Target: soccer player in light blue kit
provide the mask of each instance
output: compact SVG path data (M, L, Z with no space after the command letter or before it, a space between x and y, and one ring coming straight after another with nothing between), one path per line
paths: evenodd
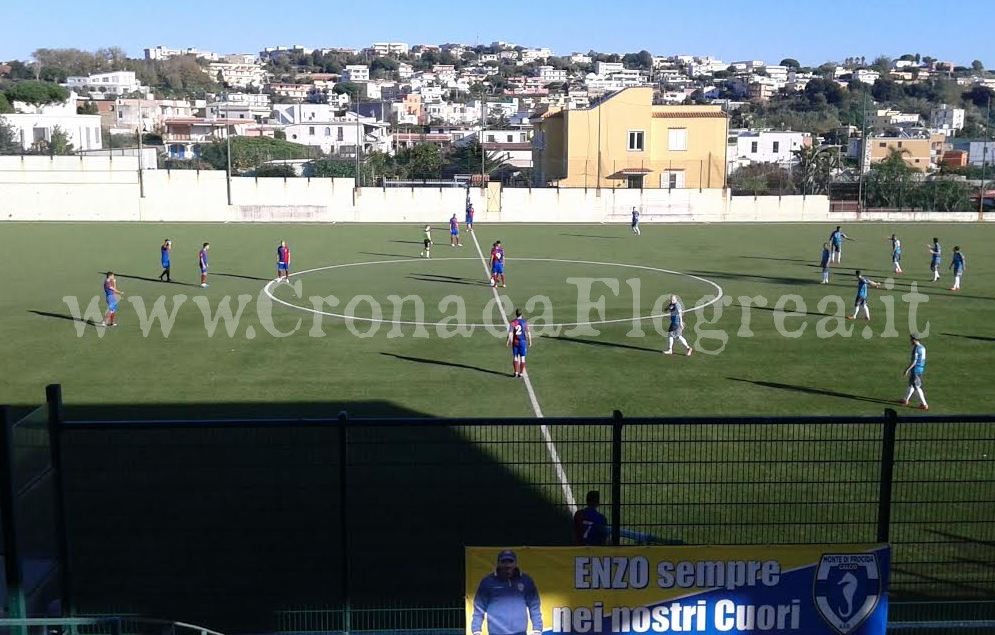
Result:
M526 365L527 349L532 343L531 331L526 319L523 317L521 309L516 309L516 318L510 322L506 345L512 348L513 356L513 361L514 377L524 377L526 370Z
M903 272L900 263L902 252L901 242L894 233L890 238L892 245L892 258L893 270L895 274L902 274Z
M820 265L822 269L822 277L821 284L829 284L830 270L831 252L829 243L824 243L822 253Z
M926 349L919 339L916 335L910 335L912 347L912 352L910 365L906 369L904 373L909 379L909 384L908 391L901 405L908 405L913 393L917 394L920 401L920 409L925 410L929 409L922 387L922 377L924 373L926 362Z
M160 249L161 253L161 265L163 270L159 277L160 281L171 282L171 277L170 273L171 265L171 253L172 245L170 239L165 239Z
M841 263L842 244L844 240L853 240L841 231L841 227L837 226L835 230L830 235L829 241L832 247L833 257L830 262Z
M668 348L662 352L666 355L672 355L675 340L679 341L686 349L686 356L692 356L693 350L683 335L684 324L683 317L684 309L677 295L671 295L670 299L670 303L667 308L670 315L670 326L668 332Z
M930 269L933 274L933 278L932 281L937 281L940 276L940 269L942 249L937 237L934 236L932 245L928 246L931 256Z
M858 285L853 316L849 316L848 319L855 320L861 308L864 310L866 320L870 321L870 314L868 304L867 306L868 290L868 286L880 287L880 284L861 275L861 271L857 270L855 273Z
M950 267L953 271L954 277L954 281L953 286L949 289L952 291L959 291L961 279L965 268L965 262L963 254L960 250L959 246L955 246L953 252L952 261Z
M640 213L638 209L634 206L632 209L632 216L631 227L632 233L638 236L642 234L639 227L640 217Z

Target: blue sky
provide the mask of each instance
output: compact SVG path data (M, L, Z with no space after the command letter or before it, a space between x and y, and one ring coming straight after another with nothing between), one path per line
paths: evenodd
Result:
M141 57L143 48L160 44L176 48L192 46L217 52L256 52L266 46L299 44L310 47L364 47L374 41L489 43L498 39L528 46L549 46L557 54L591 50L621 52L646 49L654 53L712 55L726 61L758 58L772 64L791 56L808 66L852 56L873 57L915 52L967 65L975 58L995 69L995 39L991 35L995 17L995 0L944 2L920 0L763 0L741 1L633 0L606 2L599 0L506 0L446 2L439 0L405 0L280 2L249 0L231 3L179 0L103 4L73 0L38 0L7 3L0 43L0 59L27 59L35 48L122 46L132 57Z

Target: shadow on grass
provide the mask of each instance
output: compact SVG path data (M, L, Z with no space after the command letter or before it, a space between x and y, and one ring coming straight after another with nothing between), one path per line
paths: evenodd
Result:
M575 233L560 233L561 236L574 237L586 238L605 239L625 239L625 236L603 235L573 234Z
M423 241L403 240L390 240L386 242L404 244L423 245Z
M274 612L306 606L340 607L343 595L341 572L348 561L349 593L354 606L448 606L464 592L464 546L566 545L571 543L571 518L559 489L540 485L555 481L550 462L522 459L545 452L544 440L535 424L499 428L428 420L426 414L387 402L329 402L315 403L168 404L127 408L66 405L69 418L61 437L73 590L77 610L87 614L140 613L206 625L224 632L275 632ZM356 420L343 432L335 416L340 411L395 417L394 423ZM431 583L419 582L410 567L416 560L431 564ZM268 417L313 416L320 412L324 420L263 420ZM71 423L109 418L116 423ZM408 358L421 364L441 362ZM154 422L175 417L183 422Z
M942 336L946 336L985 342L995 342L995 337L986 336L970 335L950 333L941 333Z
M803 278L780 276L770 276L757 274L743 273L715 272L713 271L690 271L691 274L708 278L716 278L749 282L770 283L784 285L816 285L820 281L810 278Z
M68 314L62 314L58 313L34 310L28 310L28 312L39 316L66 320L85 324L94 327L99 326L99 323L89 319L85 319L81 317L78 318Z
M375 252L365 252L358 252L365 255L384 257L412 258L416 258L420 256L420 250L418 253L404 254L383 253ZM420 245L423 243L419 243Z
M259 281L268 282L272 280L272 278L267 278L240 274L226 273L213 273L213 272L209 275L224 277L241 279Z
M392 353L381 352L381 355L405 361L418 363L432 365L456 368L505 377L510 377L509 373L504 373L489 369L463 364L439 360L405 356Z
M762 387L796 392L813 395L832 397L864 402L887 405L894 405L898 403L898 400L887 400L871 397L851 394L817 388L811 387L773 382L753 380L733 377L727 377L728 380L751 384Z
M652 348L606 341L578 338L563 336L549 336L543 335L542 339L549 339L557 341L567 342L592 346L614 348L641 351L661 354L662 348Z
M756 309L771 312L779 312L788 315L798 313L807 316L816 316L835 317L843 319L847 316L843 315L838 315L830 314L814 311L798 311L792 308L795 303L791 303L783 309L779 310L771 306L759 306L752 304L748 305L748 309ZM735 308L741 308L745 305L737 304L736 303Z
M738 258L749 259L753 259L775 261L782 262L805 263L812 263L811 259L782 258L777 257L755 256L742 255ZM815 267L819 265L811 265Z
M118 273L114 272L116 277L122 279L134 280L150 282L161 284L175 285L196 287L198 285L190 283L180 282L175 280L168 282L162 279ZM97 272L103 275L107 272Z
M450 276L441 276L429 274L410 274L405 278L421 281L448 284L456 284L478 286L487 286L487 282L465 278Z

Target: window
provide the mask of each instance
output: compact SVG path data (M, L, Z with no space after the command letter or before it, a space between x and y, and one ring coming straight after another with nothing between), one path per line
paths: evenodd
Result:
M779 145L780 145L778 141L774 141L773 144L773 153L775 153L775 154L779 152Z
M644 175L641 174L637 175L626 175L627 187L633 189L642 189L643 185Z
M633 130L628 132L628 138L627 149L630 151L644 151L644 131Z
M338 127L337 130L337 141L341 141L340 142L344 140L344 130L342 127Z
M755 142L751 142L751 153L757 153L758 151L758 142L754 141Z
M671 151L686 151L688 142L687 129L685 128L668 129L668 149Z
M507 142L511 143L512 141L513 143L513 136L514 135L511 134L507 135Z
M684 170L669 170L661 173L661 187L667 189L680 189L685 187Z
M309 136L314 136L315 134L315 127L311 126L309 128Z
M491 134L488 134L486 140L488 142L493 143L497 140L496 139L495 135Z
M880 148L886 148L887 146L886 142L880 142L879 145Z
M903 146L903 142L900 141L896 143L898 148L902 148Z

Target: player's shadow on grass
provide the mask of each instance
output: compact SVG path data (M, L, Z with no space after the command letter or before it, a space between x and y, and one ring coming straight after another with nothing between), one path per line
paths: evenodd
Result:
M554 336L542 335L542 339L549 339L553 340L594 346L634 350L661 354L661 348L652 348L606 341L578 338L563 336Z
M693 275L711 278L717 278L750 282L770 283L784 285L813 285L818 284L818 280L807 278L788 277L778 276L770 276L755 274L740 274L725 272L701 271L689 271Z
M482 373L506 377L510 374L470 365L431 359L406 356L390 353L382 352L381 355L395 358L400 360L424 364L442 366L470 370Z
M115 277L123 279L151 282L161 284L166 284L195 287L195 284L176 281L167 282L164 280L157 278L153 278L119 273L115 273ZM107 272L98 272L102 274Z
M390 240L386 242L403 244L407 244L422 245L424 241L402 240Z
M785 306L783 309L779 310L772 306L759 306L752 304L747 305L749 309L756 309L771 312L781 312L787 315L789 315L797 313L806 316L818 316L833 317L843 319L847 316L841 314L837 315L814 311L796 311L792 302L791 306ZM735 304L736 308L741 308L745 305Z
M754 259L776 261L786 262L805 263L809 263L813 262L809 259L783 258L774 257L756 256L741 255L739 258L750 259ZM817 265L811 265L814 266L819 266Z
M397 254L389 253L367 252L358 252L365 255L385 257L414 258L420 254L411 253L413 254ZM419 243L417 244L421 245L424 243Z
M941 333L941 335L946 336L966 339L978 341L982 342L986 342L995 343L995 337L969 335L950 333Z
M89 319L85 319L81 317L75 317L71 315L58 313L34 310L28 310L28 312L39 316L67 320L82 323L94 327L99 326L99 323Z
M268 282L272 280L271 278L267 278L245 275L240 274L224 273L212 273L211 275L223 277L234 278L249 280Z
M627 237L621 236L597 235L576 234L570 233L561 233L560 236L576 237L585 238L608 239L623 239Z
M773 382L753 380L733 377L726 377L732 381L741 382L763 387L797 392L814 395L833 397L871 403L887 405L894 405L896 400L887 400L871 397L821 389L812 387Z
M429 274L409 274L406 278L420 281L450 284L457 284L477 286L487 285L487 283L479 280L458 277Z

